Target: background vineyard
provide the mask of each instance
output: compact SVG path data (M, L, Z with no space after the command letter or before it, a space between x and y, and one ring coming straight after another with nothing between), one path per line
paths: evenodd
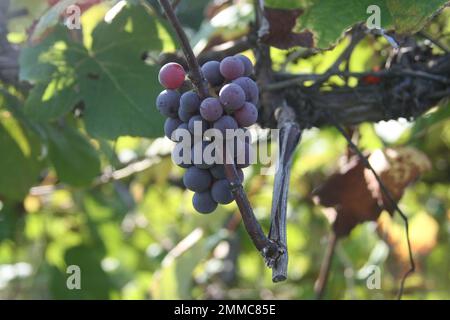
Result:
M328 126L306 130L294 157L288 204L288 236L289 258L288 281L272 284L271 275L240 222L240 215L235 204L222 206L212 215L197 214L191 204L192 193L181 187L182 170L170 160L171 142L162 136L164 120L155 107L156 96L162 90L157 78L162 52L173 53L180 47L156 1L122 1L121 10L114 16L110 8L119 8L116 1L88 1L81 18L82 33L62 25L61 9L78 1L37 1L13 0L0 19L8 32L1 35L2 56L18 56L18 67L1 70L0 97L0 298L105 299L249 299L311 299L331 227L320 206L314 205L311 192L337 170L340 159L347 151L347 143L337 130ZM408 146L423 152L431 162L432 168L406 191L400 203L410 219L411 239L418 269L407 281L404 297L415 299L450 299L450 289L450 127L448 102L444 102L414 122L362 123L359 127L359 148L368 152L389 147ZM367 4L378 2L383 11L383 25L414 33L422 28L448 48L450 44L450 11L447 7L428 24L428 20L446 1L280 1L270 0L265 5L290 9L299 3L307 10L297 21L299 32L308 27L318 38L317 47L331 49L304 58L290 59L298 47L288 49L270 48L275 70L295 73L322 73L330 67L348 43L348 39L339 40L346 27L365 20ZM325 298L389 299L395 297L401 277L409 264L402 220L383 211L378 221L359 225L337 245ZM247 33L254 18L252 1L226 1L220 6L206 0L182 1L176 11L196 51L222 41L238 38ZM247 169L244 185L256 215L265 230L269 229L273 176L260 176L257 165ZM352 72L363 72L383 64L390 46L384 38L367 37L355 48L349 68ZM66 267L75 264L82 269L82 290L68 290L66 286ZM381 271L381 289L369 290L365 282L375 264ZM7 14L26 8L26 14L6 19ZM341 79L332 79L333 86L341 86ZM254 60L251 49L243 53ZM433 46L434 54L443 50Z

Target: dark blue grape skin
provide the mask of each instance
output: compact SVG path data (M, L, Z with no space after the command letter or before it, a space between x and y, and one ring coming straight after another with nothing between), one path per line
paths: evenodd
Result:
M167 117L175 118L178 116L178 112L180 95L177 91L168 89L163 91L158 95L158 96L156 100L156 105L161 114Z
M191 113L186 111L181 105L178 111L178 117L181 121L186 122L188 122L193 115L195 115L195 113Z
M258 116L258 111L256 107L251 103L250 102L246 102L243 107L236 111L235 111L234 115L233 115L235 119L240 127L248 127L256 123Z
M251 78L247 77L242 77L235 79L232 83L236 84L242 88L245 94L245 98L247 102L251 102L252 103L256 106L258 102L259 98L259 90L257 84Z
M223 138L226 139L226 129L230 129L234 130L238 128L238 124L234 118L228 115L224 115L215 122L214 121L213 127L218 130L223 134Z
M197 113L199 109L201 101L198 95L193 91L188 91L184 93L183 93L180 98L180 108L183 108L185 112L193 114Z
M253 72L253 65L250 59L244 55L240 54L234 55L243 63L244 67L244 75L246 76L250 76Z
M210 186L212 182L212 177L209 171L205 170L192 166L187 169L183 177L183 183L187 189L196 192L202 192L207 191Z
M183 123L180 119L174 118L168 118L165 120L164 127L164 131L165 135L167 138L172 139L172 133Z
M225 80L221 73L220 72L220 63L217 61L207 61L201 68L202 72L205 78L211 86L217 86L221 85L224 81Z
M228 80L233 80L240 77L244 75L245 69L244 63L238 57L232 56L231 56L224 58L220 63L220 72L225 79Z
M223 113L223 109L221 104L220 103L219 99L211 97L208 97L201 102L200 109L200 113L202 117L206 120L210 122L214 122L215 121L221 117Z
M244 90L238 85L233 83L231 83L222 87L219 93L219 98L221 103L224 107L224 109L231 112L237 110L243 106L246 98Z
M193 206L198 213L206 214L213 213L211 212L215 211L218 205L213 199L210 192L206 191L207 192L196 192L193 197L192 200Z
M199 115L195 115L191 117L188 123L188 128L191 133L195 135L203 135L205 131L209 128L208 122L205 120ZM195 128L195 124L197 123L200 122L201 124L201 132L194 132Z
M234 198L231 192L230 186L229 182L225 179L221 179L214 182L211 189L211 195L214 201L219 203L222 204L228 204L232 202Z

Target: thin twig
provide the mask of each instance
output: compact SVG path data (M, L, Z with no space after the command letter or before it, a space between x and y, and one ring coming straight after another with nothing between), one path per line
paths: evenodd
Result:
M408 276L415 271L415 263L412 250L410 238L408 218L399 207L388 188L384 184L380 177L373 168L368 160L362 153L359 149L353 142L343 127L333 119L333 115L329 114L330 117L334 123L334 125L347 141L350 146L363 162L366 168L367 168L372 172L376 179L382 191L396 211L398 212L404 222L405 228L408 251L410 264L410 269L402 276L400 287L397 298L401 299L404 289L405 282Z
M333 258L336 246L338 240L336 235L332 230L328 240L327 248L321 266L317 280L314 287L314 290L316 294L316 299L319 300L323 298L328 280L331 267L332 258Z
M449 84L450 80L449 78L429 73L424 71L414 70L407 70L385 69L385 70L369 72L350 72L337 70L333 72L328 72L321 74L306 74L298 76L294 76L286 80L271 83L263 87L263 90L270 91L279 90L294 86L300 85L307 81L319 81L330 78L332 76L349 77L362 78L366 76L385 77L411 76L436 81L445 84ZM290 76L282 73L281 77L286 78Z

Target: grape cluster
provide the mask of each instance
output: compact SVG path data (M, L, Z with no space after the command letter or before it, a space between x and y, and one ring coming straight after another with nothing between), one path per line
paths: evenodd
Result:
M164 125L164 131L166 136L177 143L172 155L173 159L182 157L183 161L175 162L186 170L182 181L188 190L195 192L192 200L194 208L199 212L204 214L213 212L219 204L227 204L233 202L233 197L229 183L225 176L224 162L208 162L201 159L202 153L212 141L203 136L206 130L213 128L224 134L227 129L234 130L251 126L257 121L258 115L257 107L259 94L257 84L250 77L253 72L253 66L250 60L243 55L225 57L221 62L215 61L208 61L201 68L203 75L208 83L210 96L203 99L194 91L182 91L186 75L182 66L176 63L169 63L163 66L159 73L159 81L166 89L159 94L156 101L157 109L167 118ZM250 165L250 140L234 141L232 153L239 178L242 183L243 177L242 169ZM182 129L191 137L191 144L190 155L183 154L185 149L177 148L182 140L180 133ZM194 155L200 155L200 159L195 158ZM243 161L237 161L238 156Z

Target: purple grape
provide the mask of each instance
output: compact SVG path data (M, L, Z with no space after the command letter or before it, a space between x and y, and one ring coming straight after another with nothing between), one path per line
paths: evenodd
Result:
M245 77L241 77L236 79L231 82L235 84L242 88L245 94L245 97L246 101L253 103L255 106L258 102L259 98L259 90L257 85L251 78Z
M199 115L195 115L191 117L188 123L188 127L190 132L195 135L203 135L203 134L209 127L209 126L206 120L205 120ZM201 131L199 132L194 132L195 128L195 124L201 124Z
M244 67L244 75L246 76L250 76L253 72L253 65L250 59L247 57L241 54L237 54L239 55L235 55L235 57L239 58L242 63L243 63Z
M234 56L230 56L223 59L220 63L220 72L225 79L229 80L233 80L244 75L245 69L244 63L239 58Z
M187 189L196 192L202 192L207 190L211 184L212 178L208 170L200 169L194 166L187 169L183 177L183 183Z
M181 108L186 111L185 112L189 113L194 114L198 112L201 101L198 95L193 91L188 91L184 93L183 93L180 98L180 110Z
M203 74L205 78L212 86L216 86L221 85L224 81L224 79L220 72L220 63L217 61L207 61L201 68Z
M240 108L244 105L245 101L245 93L239 85L231 83L223 86L219 93L219 97L220 101L224 107L228 111L234 111Z
M234 117L240 127L248 127L256 123L258 116L258 111L256 107L251 103L247 102L245 102L244 106L238 110L234 112Z
M238 125L235 119L232 117L228 115L224 115L215 122L214 123L213 127L216 129L217 129L223 134L223 138L226 138L226 129L230 129L234 130L238 128Z
M224 179L220 180L218 180L213 183L211 190L211 195L214 201L215 201L221 204L228 204L232 202L234 198L232 194L230 189L230 185L228 181Z
M167 117L176 118L178 114L179 103L180 95L177 91L171 90L163 90L158 96L156 102L157 109L161 112L160 113Z
M216 209L218 204L213 199L209 191L205 191L207 192L196 192L193 197L192 200L193 206L198 213L206 214L211 213Z
M200 109L200 113L202 117L206 120L211 122L215 121L221 117L223 113L223 109L220 103L219 99L210 97L208 97L201 102Z
M165 136L169 138L170 139L172 139L172 134L182 123L182 121L178 119L174 118L167 118L165 121L164 126L164 130Z

